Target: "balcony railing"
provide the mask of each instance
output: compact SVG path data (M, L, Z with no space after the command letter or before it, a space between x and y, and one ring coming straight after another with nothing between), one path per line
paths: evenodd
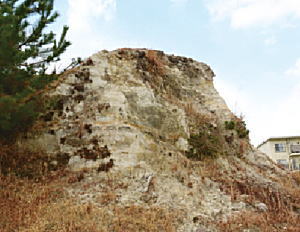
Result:
M290 145L290 149L291 153L300 153L300 144L295 144L297 145Z

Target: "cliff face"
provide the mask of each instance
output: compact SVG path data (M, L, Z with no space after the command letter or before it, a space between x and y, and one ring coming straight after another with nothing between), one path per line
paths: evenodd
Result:
M260 194L250 203L249 196L259 189L264 193L274 194L284 187L273 181L284 176L285 172L274 165L265 155L254 150L247 139L248 134L242 120L232 114L213 86L214 73L206 64L182 57L167 55L162 52L143 49L122 49L111 52L102 51L92 56L79 67L65 73L58 81L51 86L45 94L49 100L49 110L42 118L40 133L26 142L44 150L53 159L50 165L54 166L61 162L67 162L69 170L83 173L82 181L67 187L68 193L82 203L90 202L98 207L107 208L107 212L113 212L105 202L95 200L100 195L113 192L115 197L108 204L127 207L138 205L146 207L159 207L176 214L172 231L213 231L218 229L211 221L225 219L244 210L256 210L255 204L261 204L261 211L270 207Z
M124 49L111 52L102 51L92 56L87 64L66 74L56 84L56 88L48 94L59 103L44 116L49 131L38 139L42 147L47 143L47 151L55 155L64 155L70 157L70 164L73 169L79 169L85 166L92 167L98 166L100 162L85 162L81 158L88 156L97 158L99 152L108 148L112 154L117 164L126 165L126 162L119 161L124 153L128 157L148 153L153 154L152 148L163 142L171 153L188 150L188 139L195 125L195 121L199 114L210 117L212 126L217 126L217 122L223 124L225 120L230 121L233 116L213 86L213 73L209 66L183 57L169 56L160 51L137 50Z
M71 158L70 162L72 169L84 165L79 158L89 153L91 157L97 156L98 150L105 146L110 150L117 162L122 155L133 156L147 152L153 153L150 148L163 142L170 150L183 151L188 149L188 139L195 124L195 118L198 114L205 115L211 118L212 127L234 117L216 91L213 86L213 71L205 64L183 57L169 56L160 51L123 49L111 52L102 51L94 55L87 61L88 63L66 74L55 85L55 89L50 90L49 96L58 103L44 117L49 131L39 138L38 142L42 146L47 145L47 151L54 155L63 154Z

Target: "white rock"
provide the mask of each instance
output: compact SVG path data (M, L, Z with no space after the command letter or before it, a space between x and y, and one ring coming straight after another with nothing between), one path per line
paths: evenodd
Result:
M176 145L176 147L180 150L184 151L188 150L188 141L185 139L181 137L177 140Z
M259 202L261 203L256 203L255 206L258 210L264 212L268 210L268 208L266 204Z

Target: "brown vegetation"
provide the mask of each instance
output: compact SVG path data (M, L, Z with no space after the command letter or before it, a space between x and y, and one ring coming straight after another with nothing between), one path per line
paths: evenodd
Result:
M103 193L99 199L100 208L90 203L81 204L75 199L70 198L64 190L68 186L67 179L56 173L37 183L32 180L18 178L14 177L0 176L0 231L5 232L13 231L28 232L38 232L42 231L53 232L71 232L78 231L101 232L112 231L116 232L131 231L144 231L153 232L158 231L175 232L176 225L178 221L178 212L170 211L156 207L146 207L132 205L128 207L120 207L115 204L117 196L113 192Z
M47 157L44 157L42 153L38 151L30 151L25 148L21 149L17 148L11 145L3 145L2 143L0 150L0 173L6 174L13 174L17 176L30 178L39 177L43 175L47 170Z
M287 176L280 176L272 183L263 183L256 179L247 175L247 171L242 166L242 165L229 158L228 160L231 166L231 170L227 170L218 162L214 160L206 159L201 175L211 179L220 184L220 189L231 197L232 202L245 202L247 207L244 211L234 214L226 220L222 220L217 223L218 229L223 232L233 232L242 231L245 229L251 229L251 231L266 232L279 232L283 231L294 232L299 232L300 214L300 185L296 183L299 177L299 173L292 173L290 178L287 174ZM266 211L258 209L256 206L257 203L262 203L266 205L267 209ZM268 175L262 170L258 170L257 172L263 175ZM209 221L208 224L216 224L216 221ZM273 184L277 183L281 185Z
M145 55L146 59L147 57L148 63L147 71L153 74L163 76L165 73L165 62L162 60L161 55L158 51L154 50L147 50Z
M42 231L53 232L71 232L78 231L101 232L112 231L116 232L131 231L141 231L158 232L162 231L175 232L178 221L178 212L168 210L157 207L146 207L133 205L126 207L116 205L119 196L114 192L116 187L127 187L123 185L116 186L108 180L107 187L99 195L95 200L101 207L96 204L88 203L81 204L77 199L73 198L67 193L66 189L72 185L75 185L84 179L85 172L72 173L65 170L62 165L57 171L49 170L48 161L45 157L42 152L31 152L25 149L14 149L10 146L2 146L0 150L1 171L0 176L0 232L7 232L13 231L26 232L38 232Z
M47 180L36 182L35 180L23 179L12 176L3 176L1 173L0 178L0 231L6 232L11 231L21 231L21 228L25 228L33 223L41 217L42 210L46 208L51 204L54 204L64 197L64 193L62 183L58 181L59 175L55 175L49 176Z

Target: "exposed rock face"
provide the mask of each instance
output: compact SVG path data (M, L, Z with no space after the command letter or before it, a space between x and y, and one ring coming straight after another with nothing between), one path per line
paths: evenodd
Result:
M262 154L254 151L246 138L239 138L238 133L231 130L226 131L223 127L225 122L236 118L230 111L213 86L214 73L207 65L188 58L166 55L162 52L143 49L122 49L111 52L103 51L90 57L87 62L80 67L70 71L61 77L46 94L55 100L54 108L43 117L47 128L31 142L41 147L54 157L67 157L69 168L74 171L89 170L84 179L85 188L83 193L83 182L74 185L68 192L83 202L89 201L100 207L102 203L95 201L98 195L112 190L115 195L114 203L123 206L138 205L162 207L172 212L180 212L180 218L175 231L216 231L213 227L204 226L205 221L223 219L250 206L241 198L228 194L228 185L222 185L223 178L230 181L231 185L240 184L239 180L244 180L245 175L258 186L268 184L269 188L279 188L271 183L270 178L274 178L283 172ZM197 126L201 125L203 118L208 118L208 128L223 128L227 155L216 159L209 164L187 159L185 154L190 150L189 139L193 133L197 133ZM247 189L243 193L247 199Z
M62 78L50 95L55 97L60 105L46 115L46 120L50 121L49 132L43 136L47 142L40 138L40 142L47 145L47 150L55 155L64 154L70 157L70 165L73 170L85 167L98 167L97 158L111 157L103 154L104 145L109 149L116 161L116 165L129 166L135 165L134 157L141 154L153 155L153 148L164 142L166 149L165 153L182 151L188 149L187 137L189 138L191 129L189 123L192 111L212 116L222 120L230 120L232 114L213 87L213 71L206 64L182 57L170 56L158 51L138 50L131 50L127 49L110 52L103 51L91 56L92 65L80 67ZM48 141L52 141L51 146Z

